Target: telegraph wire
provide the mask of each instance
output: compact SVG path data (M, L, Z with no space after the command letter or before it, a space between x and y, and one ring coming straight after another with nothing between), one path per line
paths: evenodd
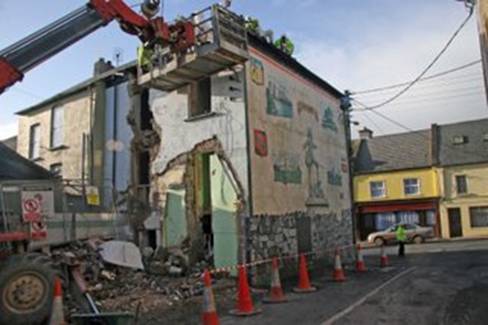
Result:
M469 13L468 15L454 33L449 39L448 41L427 67L412 81L408 85L393 96L379 104L365 108L368 110L374 110L384 106L392 102L398 98L405 93L423 77L437 62L447 50L454 40L470 19L472 17L474 10L474 6L469 8Z
M441 72L436 74L421 78L417 81L425 81L438 78L458 71L463 70L470 67L481 63L481 59L478 59L469 63L447 70ZM365 90L357 91L351 91L352 95L359 95L380 92L387 90L399 88L410 84L414 81L406 82L395 84L388 86L379 87Z
M431 137L423 134L427 129L415 130L403 124L376 110L365 110L362 112L370 112L377 115L393 124L394 124L407 131L415 134L431 142ZM460 148L461 147L454 146L447 143L440 143L439 146L450 149L453 148L463 153L478 156L480 152L475 152ZM365 108L368 106L361 102L356 99L351 99L361 106Z

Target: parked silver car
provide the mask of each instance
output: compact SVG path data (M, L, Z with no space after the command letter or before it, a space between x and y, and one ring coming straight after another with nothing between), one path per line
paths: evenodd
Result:
M431 227L424 227L414 224L403 224L406 231L407 239L408 242L413 242L417 244L424 243L425 239L434 237L433 228ZM376 232L369 234L367 239L368 243L373 243L378 246L384 245L396 242L396 231L399 224L396 224L382 231Z

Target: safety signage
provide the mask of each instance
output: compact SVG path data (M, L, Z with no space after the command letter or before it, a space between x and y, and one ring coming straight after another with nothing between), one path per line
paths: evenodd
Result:
M99 206L100 204L100 198L99 194L98 187L94 186L87 186L86 189L86 196L87 204L90 205Z
M35 222L30 222L30 233L32 238L37 239L43 238L47 237L47 226L46 222L42 221L33 221Z
M46 218L54 216L54 206L53 191L22 191L21 195L21 199L23 219L24 222L29 222L40 221Z

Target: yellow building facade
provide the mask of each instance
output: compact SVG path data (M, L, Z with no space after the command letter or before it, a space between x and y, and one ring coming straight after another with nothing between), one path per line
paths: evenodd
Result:
M376 173L363 175L358 175L354 177L354 194L355 202L359 203L366 202L376 202L396 200L406 200L432 198L439 197L440 193L438 175L438 170L435 168L425 168L423 169L417 169ZM404 181L408 179L419 179L419 191L415 194L405 194ZM384 182L385 186L385 195L378 197L373 197L371 191L371 182Z
M441 184L443 196L440 202L440 212L441 232L443 238L464 237L479 237L488 236L488 224L485 220L488 213L488 163L480 164L453 166L440 169L439 172L442 180Z

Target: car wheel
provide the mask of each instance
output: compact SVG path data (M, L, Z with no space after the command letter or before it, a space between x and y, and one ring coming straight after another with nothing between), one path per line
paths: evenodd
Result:
M383 238L379 237L378 237L376 238L375 238L374 242L376 246L383 246L385 244L385 240Z
M413 242L416 244L420 244L424 242L424 238L421 236L416 236L413 238Z

